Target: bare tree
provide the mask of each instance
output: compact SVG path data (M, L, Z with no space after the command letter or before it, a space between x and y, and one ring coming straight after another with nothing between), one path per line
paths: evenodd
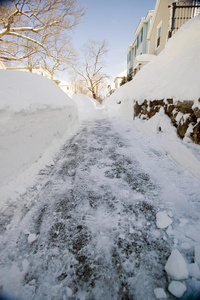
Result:
M40 58L48 57L52 59L58 64L60 52L61 48L65 47L65 51L69 49L63 43L61 47L59 43L60 50L56 49L55 39L64 38L68 41L68 34L69 30L79 23L81 18L85 12L84 8L79 6L76 0L8 0L5 2L0 3L0 59L6 61L19 61L28 60L29 56ZM63 59L61 56L61 62Z
M102 57L108 52L107 48L107 44L105 40L101 42L96 41L92 40L88 40L90 41L86 44L85 44L83 49L84 59L83 67L79 69L80 63L72 64L71 66L84 80L87 88L92 94L93 98L98 100L97 93L99 84L101 83L103 79L107 77L104 73L102 73L103 64Z
M52 50L53 58L54 56L53 62L49 61L48 57L41 55L40 64L44 66L50 73L51 75L51 79L53 79L55 71L63 71L69 68L69 63L74 60L75 56L75 52L71 44L70 39L64 36L64 37L60 35L54 35L51 42L52 43L52 47L51 45Z

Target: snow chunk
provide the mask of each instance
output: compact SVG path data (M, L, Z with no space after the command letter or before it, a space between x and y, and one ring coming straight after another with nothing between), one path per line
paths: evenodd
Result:
M181 298L187 289L185 285L183 283L176 281L172 281L169 286L168 289L171 294L178 298Z
M166 228L173 222L171 218L164 212L158 212L156 216L157 221L156 222L158 228L162 229Z
M166 299L167 297L165 292L164 289L160 288L156 288L155 290L154 288L154 293L156 297L156 299Z
M37 235L35 234L29 234L28 239L28 243L31 244L37 240Z
M200 245L196 245L195 248L195 262L198 264L200 264Z
M189 275L194 278L199 279L200 279L200 272L199 267L197 263L193 263L188 265Z
M187 279L189 275L188 272L187 266L185 260L181 254L177 249L174 249L171 254L164 268L167 273L175 279L178 280Z

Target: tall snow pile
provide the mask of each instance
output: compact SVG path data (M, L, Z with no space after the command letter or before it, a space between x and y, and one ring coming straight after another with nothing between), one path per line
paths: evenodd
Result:
M51 80L36 74L19 71L4 70L0 70L0 94L1 92L0 102L0 187L6 184L16 177L33 163L36 162L49 147L53 148L64 135L72 133L77 123L77 108L74 102Z
M190 100L194 101L194 107L200 107L198 100L200 97L200 86L199 82L200 76L200 40L199 36L200 28L200 15L199 15L184 24L172 38L168 42L164 50L156 57L139 71L133 79L133 80L119 88L107 101L107 106L111 111L114 103L121 101L128 108L127 101L138 100L140 105L145 100L156 100L168 98L172 98L176 101L177 100L183 101L186 100Z
M95 113L95 109L98 109L98 104L96 100L91 98L83 94L77 94L72 97L73 101L77 104L78 109L78 113L81 120L86 120L89 118L93 117L96 112Z

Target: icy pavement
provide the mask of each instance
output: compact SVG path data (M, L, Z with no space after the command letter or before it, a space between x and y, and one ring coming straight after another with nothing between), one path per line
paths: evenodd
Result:
M158 298L176 299L172 294L185 293L182 299L189 299L200 286L199 268L194 257L195 248L199 260L198 248L200 243L199 226L199 181L173 161L156 142L151 142L132 127L120 126L114 122L103 119L84 123L77 134L65 144L54 159L54 163L41 170L37 177L37 182L22 195L15 199L10 198L1 211L0 242L0 285L22 299L121 300L150 300ZM173 249L180 252L181 258L193 271L181 281L175 281L164 269ZM166 269L172 272L176 263L173 258ZM167 290L170 284L171 293Z

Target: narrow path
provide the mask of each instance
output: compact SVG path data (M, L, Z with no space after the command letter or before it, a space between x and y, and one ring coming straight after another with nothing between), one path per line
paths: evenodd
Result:
M0 262L0 284L14 292L24 299L45 299L102 300L155 299L153 290L157 287L161 287L167 290L169 280L164 268L167 259L173 247L176 230L171 234L156 227L156 213L161 209L174 210L174 223L176 228L179 216L185 217L185 203L189 201L196 208L198 193L197 181L186 174L182 174L182 170L170 159L162 149L156 149L146 143L137 132L123 135L123 129L104 119L91 122L85 122L77 134L63 146L52 164L38 174L38 182L21 197L18 202L13 205L12 200L2 213L0 232L0 249L1 253ZM199 214L194 209L187 214L195 222ZM167 299L174 299L169 293ZM188 188L188 184L191 188L190 193Z

